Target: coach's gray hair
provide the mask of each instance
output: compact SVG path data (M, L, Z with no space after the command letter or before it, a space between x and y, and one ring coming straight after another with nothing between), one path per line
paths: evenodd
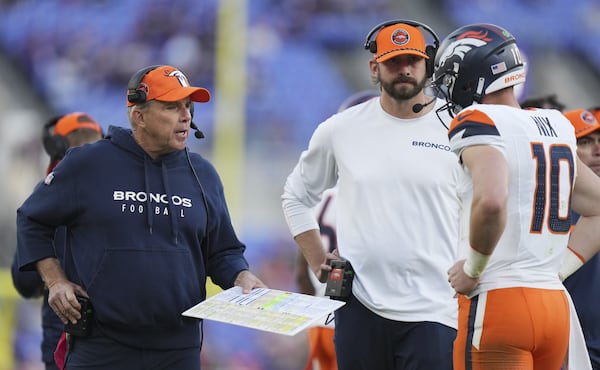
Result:
M149 107L149 106L152 101L147 101L142 103L141 103L128 107L128 119L132 128L134 128L133 116L133 112L134 110L147 111Z

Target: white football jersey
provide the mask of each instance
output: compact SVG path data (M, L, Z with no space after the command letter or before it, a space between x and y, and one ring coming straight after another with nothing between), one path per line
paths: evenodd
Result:
M449 131L450 145L453 151L459 155L467 147L477 145L488 145L498 149L507 159L509 170L509 185L508 214L506 227L480 279L480 285L471 295L493 289L519 286L552 289L563 289L557 275L566 248L571 227L570 199L576 173L576 140L573 127L567 119L557 110L542 109L526 110L499 105L489 105L481 104L462 110L453 120ZM459 193L465 205L461 219L460 242L460 252L463 259L469 248L469 224L472 195L471 179L467 169L464 165L459 184Z

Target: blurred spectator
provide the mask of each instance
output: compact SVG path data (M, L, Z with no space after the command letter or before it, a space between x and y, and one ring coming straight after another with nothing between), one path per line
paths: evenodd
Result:
M559 101L556 94L547 94L549 95L544 95L536 97L530 97L526 99L520 104L522 108L533 108L556 109L562 112L565 108L565 104Z

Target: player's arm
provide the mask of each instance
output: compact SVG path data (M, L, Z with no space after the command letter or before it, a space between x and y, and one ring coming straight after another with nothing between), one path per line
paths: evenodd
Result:
M565 279L600 250L600 178L593 171L577 158L577 174L572 195L571 202L572 210L581 215L570 236L569 243L569 247L560 273L561 279Z
M479 145L470 147L464 149L461 156L462 162L468 169L472 177L473 195L471 207L470 230L470 250L466 260L459 261L448 270L448 281L458 294L467 294L474 290L479 282L479 277L484 270L505 228L507 215L508 183L508 165L502 153L498 150L490 146Z
M504 230L506 223L509 175L507 162L503 154L495 147L480 145L467 148L462 152L462 161L472 175L473 197L471 206L470 229L470 246L482 255L491 255Z

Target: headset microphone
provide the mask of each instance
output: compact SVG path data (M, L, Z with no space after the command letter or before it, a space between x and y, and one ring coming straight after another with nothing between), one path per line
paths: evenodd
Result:
M193 121L194 113L194 105L195 104L191 103L189 109L191 117L190 126L191 129L195 130L195 132L194 134L197 139L201 139L205 137L204 133L203 133Z
M418 113L422 111L426 106L432 104L438 98L434 97L433 99L424 104L418 103L413 105L412 109L414 113Z
M198 139L201 139L205 137L204 133L199 129L195 123L191 122L190 124L190 128L194 130L195 130L194 136Z

